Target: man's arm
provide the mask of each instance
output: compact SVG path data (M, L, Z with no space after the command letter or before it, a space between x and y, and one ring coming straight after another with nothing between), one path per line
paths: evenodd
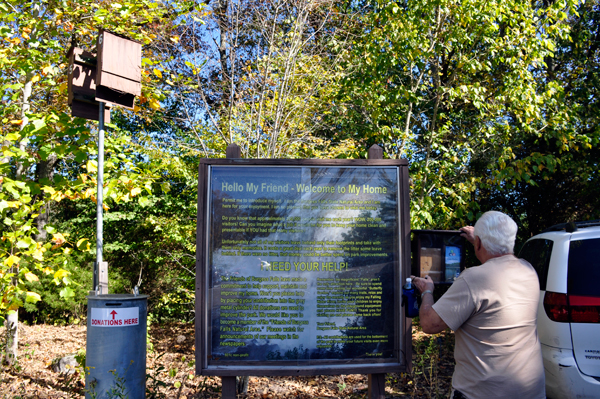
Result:
M419 312L420 325L425 333L432 334L438 333L444 331L448 326L433 309L434 300L433 296L434 284L431 278L427 275L425 278L413 277L413 282L417 288L421 293L428 292L422 295L422 300Z

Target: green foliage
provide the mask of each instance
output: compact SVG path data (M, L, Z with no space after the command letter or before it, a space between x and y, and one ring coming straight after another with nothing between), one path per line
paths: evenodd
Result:
M443 352L452 352L454 347L454 336L447 331L442 333L429 336L422 336L413 340L413 366L411 374L414 382L418 379L424 379L423 383L418 388L416 384L412 385L414 389L419 388L425 390L427 397L443 399L447 396L446 383L440 379L439 375L441 363L441 359L449 357Z
M186 355L180 358L182 370L177 367L171 367L167 369L164 365L164 361L159 360L166 354L162 353L153 359L154 366L149 368L146 377L146 397L150 399L160 399L168 397L166 391L170 384L166 380L167 378L172 379L177 378L179 372L183 374L180 380L176 380L172 385L178 389L182 387L186 380L191 380L195 378L195 360L186 360ZM198 397L210 396L218 393L220 389L214 389L207 381L207 377L201 377L201 382L197 387L195 392Z
M83 314L85 293L92 288L89 263L94 261L97 157L94 124L68 115L65 49L73 42L91 51L99 27L125 34L143 43L142 94L133 112L114 111L106 139L104 260L108 261L111 292L129 292L137 285L150 296L149 310L157 322L193 319L197 156L222 156L228 143L237 142L247 157L307 157L364 158L371 144L383 146L386 157L409 159L411 182L411 222L413 228L454 228L475 221L480 212L492 208L506 211L518 220L523 237L559 221L600 217L598 89L600 9L597 1L564 0L551 2L430 0L390 2L382 0L319 4L299 0L282 9L275 3L199 6L192 2L122 1L118 3L44 0L40 2L11 0L0 3L0 87L2 91L0 175L0 316L24 306L31 321L76 320ZM212 29L222 34L221 49L212 45Z
M69 241L68 234L47 224L54 203L66 199L73 201L90 199L95 202L97 164L95 147L89 125L84 120L70 117L67 113L67 93L65 49L78 41L92 47L98 27L104 28L150 43L147 26L159 19L166 24L182 15L194 3L141 1L99 4L93 1L9 1L0 3L0 82L3 104L0 114L2 120L0 166L0 218L2 237L0 244L0 271L1 287L0 318L7 312L39 301L41 297L31 284L25 287L25 281L32 283L40 280L40 276L54 274L53 282L69 283L69 272L61 268L63 260L76 248L88 251L92 235L84 236L78 235L76 243ZM108 202L129 202L135 197L142 204L150 202L145 194L151 194L151 183L155 178L136 166L140 153L132 154L127 136L119 132L118 136L107 138L107 156L104 195ZM144 101L156 102L162 93L150 87L144 87ZM62 288L58 295L68 301L77 291L72 287ZM59 311L60 307L46 285L51 308ZM46 233L52 234L52 242L47 242Z
M27 303L32 304L37 302L41 299L38 293L28 289L27 282L31 283L39 281L38 275L52 275L52 279L56 284L69 283L68 272L59 268L55 271L43 262L61 254L67 254L71 251L69 247L63 247L67 240L61 233L54 233L52 241L44 244L36 242L31 235L38 233L34 223L43 202L39 200L34 200L33 196L37 187L21 181L4 178L2 182L2 190L0 194L0 225L2 232L2 238L0 242L0 285L2 289L2 300L0 304L0 320L9 311L15 310Z
M78 323L85 319L87 302L86 297L90 288L88 283L92 278L92 270L88 263L81 262L83 257L80 253L67 257L63 257L62 269L69 273L69 278L72 283L67 286L61 285L57 285L52 276L42 276L36 284L30 283L27 285L33 289L41 295L41 300L35 304L31 303L26 303L21 318L28 321L38 323L50 323L69 324Z
M347 384L345 382L343 378L343 375L340 376L340 381L337 385L340 393L341 393L347 388Z
M537 70L536 81L554 95L546 97L544 105L546 109L541 120L533 122L541 127L543 134L522 136L519 146L515 148L511 165L515 181L508 183L505 192L486 191L482 206L507 208L521 219L523 238L528 237L554 224L572 220L587 220L600 218L598 203L600 187L597 174L600 136L598 105L598 92L600 77L598 66L600 62L599 36L600 5L598 1L578 3L576 12L571 12L565 23L569 28L570 36L557 39L554 57L546 59L546 66Z
M180 128L172 142L174 146L206 156L223 156L227 145L234 142L240 145L244 157L265 158L295 158L315 153L315 145L323 141L313 133L322 128L323 114L328 113L329 101L334 92L342 70L337 69L338 58L329 51L329 34L345 15L335 12L333 3L316 4L305 0L295 0L284 3L273 1L210 4L205 12L192 15L203 20L202 24L192 19L155 44L162 54L162 58L143 60L154 65L153 74L160 79L160 85L169 92L164 116ZM215 47L213 42L215 35L220 37L219 48Z
M146 397L150 399L161 399L166 398L166 394L161 391L169 385L162 379L161 375L166 373L166 367L162 365L162 362L158 361L165 355L163 353L156 357L154 362L155 366L152 368L147 369L146 378Z
M189 320L193 317L194 271L196 200L195 180L190 179L189 166L179 162L170 174L159 159L170 159L157 157L137 164L138 168L148 168L157 178L144 188L146 201L128 201L110 202L110 209L104 214L104 260L109 263L110 292L131 292L135 286L139 286L140 292L150 295L149 311L160 321L173 320ZM58 227L72 234L77 241L93 238L95 231L95 204L88 202L64 200L55 209L56 220L62 220ZM94 261L95 249L90 248L77 263L86 265ZM90 290L89 280L77 281ZM84 240L80 247L86 246Z
M125 399L129 398L129 397L126 385L126 381L124 377L119 375L118 371L116 369L112 370L109 370L113 376L114 380L113 384L110 388L106 394L108 399ZM126 374L128 369L123 373Z
M346 156L359 157L371 144L380 144L389 158L406 157L410 162L411 186L411 227L454 228L475 220L489 192L500 197L509 194L521 184L535 185L537 178L552 176L568 152L591 143L593 139L569 122L573 117L572 109L563 103L563 85L548 81L544 74L548 61L555 57L558 45L569 40L569 15L576 15L576 2L564 1L540 4L517 1L458 1L374 2L373 9L362 17L362 34L350 49L345 66L347 73L335 117L341 128L332 139L353 141L355 150ZM537 140L560 144L559 152L540 151L526 145Z

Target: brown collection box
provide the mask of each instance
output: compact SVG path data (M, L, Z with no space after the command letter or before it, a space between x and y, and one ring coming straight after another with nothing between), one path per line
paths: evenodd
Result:
M68 103L71 107L72 116L95 120L99 120L99 102L95 100L96 94L96 55L80 48L72 47L67 54L69 59L68 84ZM104 117L105 122L110 122L110 107L106 106Z
M461 231L445 230L411 230L413 237L411 244L413 261L411 273L418 277L424 277L429 275L436 284L451 284L465 267L465 256L464 251L465 243L465 239L460 236Z
M95 98L98 100L115 105L119 105L129 109L133 109L135 96L141 95L141 44L130 39L108 31L101 30L98 37L98 44L97 87Z

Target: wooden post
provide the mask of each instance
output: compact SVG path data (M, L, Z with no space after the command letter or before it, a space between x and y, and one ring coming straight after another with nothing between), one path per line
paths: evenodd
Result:
M368 392L367 399L385 399L385 378L386 374L382 373L377 374L368 374Z
M221 377L222 383L222 399L236 399L237 379L238 377L225 376ZM241 158L241 147L234 143L227 145L226 154L226 158ZM243 376L238 378L245 378L246 382L249 377L247 376ZM244 384L247 390L247 383Z
M241 147L234 143L227 145L226 154L226 158L241 158Z
M375 144L376 145L371 146L368 151L368 159L383 159L383 149L379 146Z
M235 399L236 397L236 377L234 376L223 376L222 378L221 376L222 384L222 399Z
M385 399L385 373L380 373L376 374L368 374L368 392L367 399ZM369 148L368 153L368 159L383 159L383 150L379 145L374 145Z

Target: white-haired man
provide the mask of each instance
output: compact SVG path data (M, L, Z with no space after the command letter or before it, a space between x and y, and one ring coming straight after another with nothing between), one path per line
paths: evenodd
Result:
M434 305L433 290L435 285L429 276L413 279L422 299L419 316L421 326L426 333L438 333L449 327L455 331L455 369L452 381L452 399L498 398L545 399L545 382L540 343L538 339L536 323L539 297L539 284L537 274L530 264L513 256L513 250L518 226L510 217L500 212L492 211L483 214L475 225L461 228L462 235L474 245L475 253L482 265L465 269L443 296Z

